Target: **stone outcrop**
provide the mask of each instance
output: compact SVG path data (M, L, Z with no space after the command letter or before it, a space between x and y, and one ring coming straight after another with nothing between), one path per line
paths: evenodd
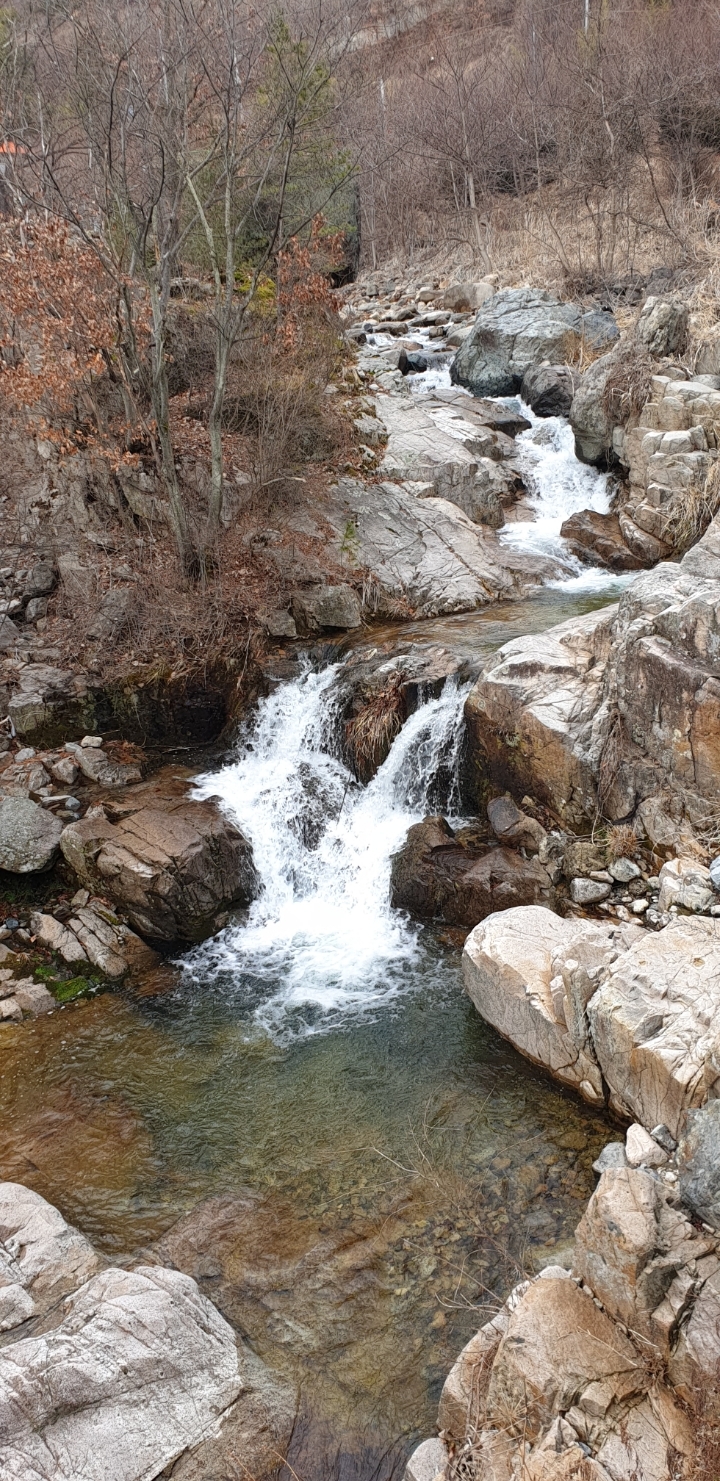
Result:
M213 799L198 801L187 795L188 774L178 776L174 769L122 794L122 800L107 800L104 808L65 828L61 838L62 854L83 886L110 899L144 937L157 941L198 940L213 931L218 914L234 904L248 904L256 892L257 885L250 844Z
M503 847L480 850L457 838L449 824L442 818L428 818L409 829L405 845L392 861L390 903L421 918L433 918L470 928L492 913L523 904L552 902L554 894L547 871L537 860L524 858L518 851Z
M718 436L720 429L720 392L717 376L680 379L674 368L670 374L658 374L652 378L650 396L635 427L615 433L614 442L617 457L627 473L628 490L624 508L625 520L635 528L625 536L630 540L649 539L667 551L687 548L703 529L693 525L693 502L701 502L707 479L717 460Z
M465 987L479 1012L524 1054L594 1104L608 1103L618 1114L633 1117L648 1129L663 1123L677 1139L689 1111L720 1093L720 1046L714 1025L720 1008L720 931L714 919L680 918L655 934L633 925L562 919L540 906L494 914L474 929L465 944L463 963Z
M387 429L388 440L380 470L390 479L410 480L419 487L426 483L428 495L447 500L462 509L473 522L499 528L504 522L504 508L517 497L518 474L499 459L502 451L497 434L477 423L468 421L449 406L440 405L441 416L434 416L429 407L383 394L377 398L377 410Z
M662 795L679 800L680 812L699 819L715 806L720 765L720 647L718 643L717 584L720 573L720 521L715 520L699 543L677 564L665 563L636 577L617 605L504 645L485 670L468 699L466 711L478 792L487 780L520 796L527 794L540 798L571 826L579 830L600 812L612 820L650 816L650 803Z
M69 1476L83 1481L151 1481L162 1474L193 1481L212 1475L220 1481L231 1481L237 1466L259 1479L275 1472L293 1421L293 1393L240 1343L229 1325L188 1275L156 1265L125 1269L104 1267L90 1244L43 1198L18 1184L0 1184L0 1472L9 1478Z
M584 343L591 345L594 351L599 352L620 336L612 315L595 311L584 315L574 305L564 304L545 291L526 288L502 290L487 301L478 314L471 333L460 347L451 368L452 382L468 387L476 396L503 396L517 393L529 368L548 361L554 364L563 363L574 357Z
M129 974L138 975L151 970L159 964L160 957L100 900L87 898L87 892L78 892L86 895L86 904L80 904L75 896L73 912L64 923L50 915L39 912L33 915L30 922L31 931L38 942L57 954L65 963L79 971L88 966L96 967L107 978L118 981Z

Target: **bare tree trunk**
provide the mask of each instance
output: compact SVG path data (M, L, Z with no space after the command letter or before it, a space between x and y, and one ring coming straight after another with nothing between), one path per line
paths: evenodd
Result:
M186 512L177 477L169 420L169 395L165 333L165 316L160 296L155 285L150 286L150 295L153 324L151 398L156 427L161 475L168 498L170 524L176 543L183 570L189 572L191 565L191 551Z

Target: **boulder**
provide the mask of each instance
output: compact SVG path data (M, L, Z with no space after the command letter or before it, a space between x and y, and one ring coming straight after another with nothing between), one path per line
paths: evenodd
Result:
M573 398L569 414L569 418L574 434L576 455L581 462L602 467L606 466L611 455L614 420L608 413L605 394L607 385L618 363L618 350L611 350L593 362L582 376Z
M360 602L354 590L347 583L334 586L322 586L295 593L292 603L292 614L300 631L310 633L332 630L352 630L362 625L362 615Z
M63 824L48 811L26 797L5 797L0 800L0 869L21 874L44 871L51 866L58 854L63 828Z
M566 540L573 554L585 564L599 565L615 571L638 570L645 564L628 546L623 536L618 516L612 513L604 514L591 510L583 510L571 516L562 524L560 532L562 538Z
M51 560L40 560L34 564L29 571L24 584L23 594L26 599L37 599L46 597L52 592L58 575Z
M507 848L492 848L478 857L459 842L444 819L432 818L411 827L404 847L393 859L391 877L391 903L420 917L440 919L470 928L493 912L516 905L551 901L553 893L548 873L537 860L530 860Z
M528 369L547 360L553 363L563 362L579 349L584 337L583 315L574 305L562 304L548 292L529 288L502 290L487 301L478 314L472 332L460 347L451 367L451 378L454 384L464 385L478 396L500 396L516 394ZM607 315L606 344L618 336L612 317ZM602 336L599 324L593 319L590 331L595 339Z
M636 328L636 336L646 346L653 357L658 359L682 355L687 345L689 322L689 307L677 298L664 299L650 296L646 301L640 314Z
M0 1182L0 1331L6 1332L20 1325L31 1317L43 1315L56 1306L59 1300L91 1278L100 1269L100 1260L89 1242L63 1218L60 1212L38 1194L18 1183Z
M522 400L529 404L535 414L541 417L563 416L568 417L580 375L568 365L533 366L526 372L522 382L521 393Z
M594 993L601 964L616 955L618 930L610 925L581 920L564 920L539 905L492 915L473 930L466 941L463 956L464 988L482 1016L528 1058L549 1070L557 1079L579 1091L589 1102L601 1105L604 1099L602 1079L589 1037L586 1006Z
M188 774L179 777L174 770L136 788L128 788L114 806L106 802L106 810L113 815L88 816L64 829L61 841L62 854L82 884L94 893L110 899L144 937L157 941L199 940L214 931L217 914L234 904L248 904L258 888L250 843L211 797L200 801L186 795Z
M498 528L504 523L503 501L508 498L510 475L498 466L495 445L489 431L445 412L440 422L432 413L432 407L379 395L375 404L388 430L388 439L381 470L387 477L409 479L416 485L427 484L427 493L453 502L475 522Z
M487 1396L487 1425L506 1429L525 1440L535 1441L559 1411L567 1412L580 1398L591 1382L608 1384L613 1393L623 1397L642 1388L641 1368L632 1344L564 1271L554 1276L548 1271L544 1277L532 1282L512 1312L493 1365Z
M693 858L676 858L666 862L660 870L659 911L666 912L674 905L680 906L689 911L697 912L706 911L716 898L709 869Z
M662 1123L676 1139L689 1110L720 1094L720 1058L714 1025L720 1010L720 939L715 921L700 917L677 919L657 933L644 932L614 963L588 1004L588 1017L595 1055L607 1083L611 1108L624 1115L630 1115L648 1130Z
M92 1276L66 1303L60 1324L43 1335L22 1339L0 1353L0 1472L9 1477L67 1474L88 1481L135 1481L156 1475L184 1451L216 1433L220 1417L237 1399L242 1386L235 1335L190 1278L174 1271L141 1267L133 1271L110 1269Z
M488 803L487 810L488 819L495 835L502 843L537 854L546 836L546 831L538 821L520 810L507 792L504 796L494 798Z
M499 649L472 690L465 707L470 756L471 776L479 802L489 781L518 795L531 795L547 804L571 826L579 826L596 811L596 779L601 740L593 731L593 720L601 702L616 607L606 607L543 632L507 642Z
M700 1109L690 1111L685 1131L680 1141L678 1152L679 1189L683 1202L699 1218L720 1232L720 1099L713 1099Z

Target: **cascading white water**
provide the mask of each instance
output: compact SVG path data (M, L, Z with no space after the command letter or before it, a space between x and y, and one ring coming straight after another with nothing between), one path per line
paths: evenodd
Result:
M382 767L367 787L360 787L334 751L337 716L334 686L336 665L285 684L261 703L253 730L238 761L198 781L196 796L216 796L251 840L262 889L244 924L229 927L184 960L184 969L196 982L241 977L257 1023L275 1037L327 1028L341 1017L370 1010L413 985L412 963L420 950L417 929L389 905L390 857L402 845L409 827L435 808L451 815L460 807L456 779L463 730L462 709L466 692L448 682L441 696L423 705L407 720Z

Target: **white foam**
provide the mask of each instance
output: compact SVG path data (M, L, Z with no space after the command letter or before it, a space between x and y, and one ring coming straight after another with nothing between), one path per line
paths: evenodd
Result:
M408 828L438 806L452 814L465 692L448 683L441 697L422 706L407 721L383 766L367 787L361 788L332 749L338 723L333 690L335 667L283 685L261 703L254 731L237 762L198 782L197 796L217 796L251 841L263 891L250 908L247 924L231 926L187 957L181 965L197 982L239 973L251 976L258 994L255 1021L275 1037L321 1029L347 1015L372 1010L412 985L410 966L418 949L417 928L389 906L391 857L404 841Z

